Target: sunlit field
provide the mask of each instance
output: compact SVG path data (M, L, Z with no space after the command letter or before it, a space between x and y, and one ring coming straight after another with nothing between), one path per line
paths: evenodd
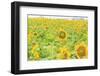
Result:
M67 59L65 60L70 59L87 59L88 57L88 20L86 19L68 19L58 18L36 17L28 17L28 37L27 35L28 41L28 59L29 61L36 60L62 60Z

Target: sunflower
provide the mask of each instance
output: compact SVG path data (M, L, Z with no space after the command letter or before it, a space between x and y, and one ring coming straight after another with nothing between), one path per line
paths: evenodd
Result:
M34 53L35 50L38 46L38 44L33 43L32 46L32 52Z
M86 45L82 42L82 43L79 44L75 46L75 48L77 56L79 59L86 58L88 57L88 49Z
M38 33L36 32L28 32L28 41L31 42L33 37L37 37L38 35Z
M66 39L68 34L67 33L67 32L62 29L61 28L58 32L58 36L59 40L65 40Z
M36 51L35 51L33 55L34 55L34 59L36 60L39 60L40 58L40 53Z
M57 59L69 59L70 58L70 54L67 48L60 48L59 53L57 55Z
M81 26L83 25L76 25L75 30L75 32L80 33L84 27Z
M29 32L28 35L28 37L29 43L32 39L32 32Z
M83 28L87 29L87 25L88 25L87 21L83 20L79 20L75 22L77 23L76 24L75 27L76 25L75 30L77 33L81 33L79 32L85 29Z

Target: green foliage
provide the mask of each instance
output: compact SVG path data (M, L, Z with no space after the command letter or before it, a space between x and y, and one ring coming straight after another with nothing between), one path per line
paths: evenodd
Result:
M70 55L70 59L77 59L76 54L75 45L80 44L78 43L84 42L87 47L88 41L88 25L87 20L84 19L76 20L59 19L55 19L39 17L34 17L32 18L28 17L28 60L50 60L57 59L57 56L60 50L60 48L67 48L69 51ZM61 34L59 33L63 32L66 33L61 35ZM36 46L38 45L38 47L34 47Z

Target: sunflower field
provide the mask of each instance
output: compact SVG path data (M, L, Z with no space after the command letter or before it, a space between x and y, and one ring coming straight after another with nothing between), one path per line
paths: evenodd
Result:
M70 19L72 20L66 19L53 18L39 17L28 17L28 38L27 36L28 40L28 59L29 61L36 60L55 60L72 59L84 59L88 58L88 20L86 19Z

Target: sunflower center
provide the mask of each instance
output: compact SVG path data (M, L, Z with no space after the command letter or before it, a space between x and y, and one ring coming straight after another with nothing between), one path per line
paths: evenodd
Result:
M35 31L34 35L36 36L37 34Z
M64 31L60 31L59 36L59 38L64 39L66 37L66 33Z
M85 47L81 46L77 49L77 51L78 55L82 58L84 55L85 57L85 49L86 51Z
M64 53L64 59L67 59L68 58L68 54L66 53Z

